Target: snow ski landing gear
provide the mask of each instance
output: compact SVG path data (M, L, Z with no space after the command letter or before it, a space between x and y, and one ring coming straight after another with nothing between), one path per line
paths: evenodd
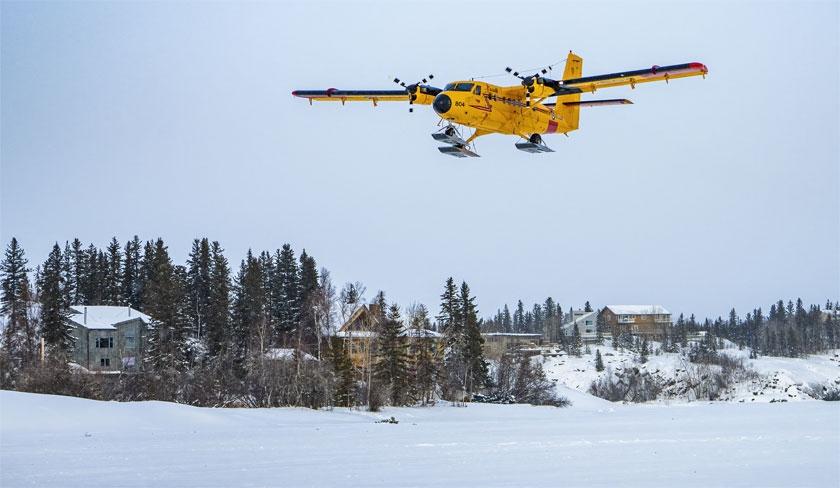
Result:
M515 144L516 148L523 151L531 153L535 153L554 152L554 151L545 145L540 135L538 134L533 134L528 140L527 142L520 142Z
M446 144L450 146L443 146L438 148L441 153L461 158L466 157L479 157L479 155L468 148L467 143L458 133L456 129L452 126L447 126L442 131L431 134L434 140Z

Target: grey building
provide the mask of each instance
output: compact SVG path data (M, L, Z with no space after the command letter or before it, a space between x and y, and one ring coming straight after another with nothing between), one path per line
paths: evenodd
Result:
M569 337L573 334L574 325L577 324L580 335L583 342L595 342L597 339L597 321L598 311L587 312L583 310L573 310L571 315L567 314L564 318L565 322L561 326L566 336Z
M109 372L128 371L139 368L142 363L142 355L149 325L152 320L149 316L127 306L94 306L76 305L70 307L71 314L68 320L73 327L73 334L75 341L72 361L93 372Z

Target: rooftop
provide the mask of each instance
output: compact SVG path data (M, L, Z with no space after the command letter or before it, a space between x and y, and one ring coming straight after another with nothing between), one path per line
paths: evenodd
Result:
M614 313L620 315L641 315L664 314L670 314L669 311L660 305L608 305L605 307L609 309Z
M69 320L75 324L91 329L100 329L111 330L118 324L139 318L147 325L151 322L151 317L127 306L98 306L74 305L70 307L71 314Z

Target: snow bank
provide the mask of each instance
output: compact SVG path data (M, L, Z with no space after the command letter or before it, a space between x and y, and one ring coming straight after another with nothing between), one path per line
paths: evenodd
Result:
M463 409L442 404L429 408L388 408L378 414L342 409L319 411L300 409L211 409L157 402L118 403L1 391L0 396L0 486L89 486L93 478L111 486L366 486L682 486L837 486L840 481L840 405L828 402L793 402L781 404L697 403L676 406L611 404L570 391L575 407L565 408L473 404ZM395 425L374 422L392 415L400 422Z
M747 366L759 374L758 378L736 384L726 392L722 399L726 401L743 402L756 402L814 400L808 393L810 384L840 386L840 351L800 358L763 357L749 360L749 350L740 350L729 342L723 353L744 359ZM647 364L635 363L636 354L626 350L616 350L607 344L590 346L591 354L578 357L564 355L541 357L547 377L558 385L558 392L563 392L562 387L586 393L593 381L607 373L595 371L595 350L600 350L605 367L614 371L633 366L663 380L679 379L690 363L678 353L663 353L659 355L650 355ZM687 398L670 398L669 402L690 400Z

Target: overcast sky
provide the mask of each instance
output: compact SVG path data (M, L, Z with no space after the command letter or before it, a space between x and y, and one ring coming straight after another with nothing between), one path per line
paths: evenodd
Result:
M668 3L519 2L365 3L12 3L2 1L2 241L19 238L33 265L42 262L53 242L76 238L104 247L111 237L165 238L175 259L182 263L195 236L220 240L235 269L248 247L273 250L287 242L314 255L339 284L356 279L400 302L424 301L435 311L445 278L469 281L484 316L521 297L527 304L551 295L561 304L658 303L678 313L725 314L733 304L741 313L784 296L822 303L840 298L838 6L838 2ZM289 95L293 89L342 88L391 89L394 75L408 80L435 73L435 84L563 60L570 49L584 57L584 76L699 60L709 66L709 77L605 90L584 98L631 98L635 105L583 109L579 132L545 138L555 153L532 155L515 150L512 136L485 136L476 142L481 158L462 160L441 155L430 136L439 120L428 106L409 114L405 104L310 105ZM486 81L514 83L504 75Z

